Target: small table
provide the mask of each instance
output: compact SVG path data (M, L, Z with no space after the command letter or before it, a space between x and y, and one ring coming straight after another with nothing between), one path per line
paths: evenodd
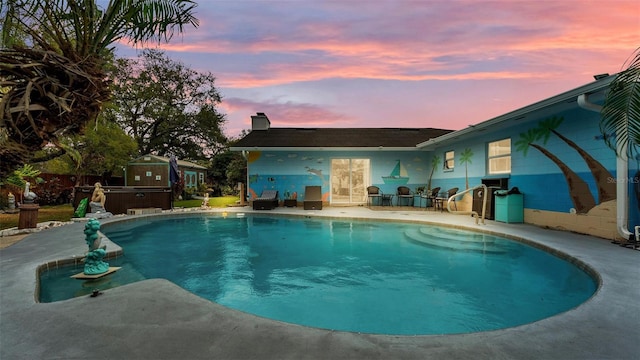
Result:
M283 203L283 206L286 207L297 207L297 199L285 199Z
M392 194L383 194L381 200L382 198L381 205L384 206L386 202L389 206L393 206L393 200L392 200L394 195Z
M434 200L434 211L438 209L439 208L441 212L443 212L445 203L448 199L448 192L444 191L446 192L440 192L436 198Z
M423 199L427 199L426 195L422 194L414 194L413 204L415 208L416 204L417 204L417 207L420 208L422 207L422 201ZM426 205L428 205L428 201L427 200ZM418 199L418 201L417 202L414 200Z

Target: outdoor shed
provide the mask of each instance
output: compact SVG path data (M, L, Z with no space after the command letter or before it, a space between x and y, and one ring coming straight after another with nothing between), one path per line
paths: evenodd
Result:
M125 186L143 186L147 187L151 186L170 187L169 166L169 158L155 155L145 155L130 161L127 165L125 175ZM185 188L197 188L200 184L205 183L206 168L191 162L182 160L178 160L178 169Z

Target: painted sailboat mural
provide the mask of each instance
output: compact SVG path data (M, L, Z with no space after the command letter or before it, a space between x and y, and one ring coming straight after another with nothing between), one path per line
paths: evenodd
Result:
M408 172L399 159L396 165L392 171L389 176L382 176L383 180L385 184L407 184L409 180Z

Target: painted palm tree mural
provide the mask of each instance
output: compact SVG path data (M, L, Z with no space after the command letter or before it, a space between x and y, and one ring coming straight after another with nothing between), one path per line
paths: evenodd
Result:
M435 170L440 162L440 157L438 156L434 156L432 159L431 166L431 170L428 181L427 186L427 190L431 190L432 189L431 185L432 177L435 171Z
M465 164L465 189L469 189L468 168L468 164L472 163L471 159L473 155L473 153L470 148L466 148L462 153L460 157L460 162L461 164Z
M596 200L592 194L587 183L565 163L558 157L544 147L552 134L558 137L568 145L579 153L589 168L598 188L598 203L615 199L615 184L609 184L608 179L612 177L609 171L596 160L574 142L561 134L556 129L563 122L563 117L553 117L540 122L537 128L530 129L525 133L520 133L520 138L515 144L517 150L522 152L525 157L530 147L533 147L556 164L563 174L567 183L569 190L569 194L577 214L584 214L597 205ZM542 141L542 146L537 142Z
M559 125L564 121L563 117L554 117L541 121L538 129L544 138L544 144L547 141L551 133L555 135L575 150L584 160L591 172L595 180L598 191L598 199L599 203L605 202L616 198L616 184L607 180L613 177L608 170L588 153L574 142L556 131Z

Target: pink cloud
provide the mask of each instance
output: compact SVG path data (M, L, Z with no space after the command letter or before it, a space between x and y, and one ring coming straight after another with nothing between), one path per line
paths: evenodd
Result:
M228 132L249 127L250 116L258 111L266 112L277 126L354 126L361 124L383 124L396 114L407 127L437 121L462 127L589 82L594 74L619 71L623 63L639 44L640 12L637 1L618 0L604 1L521 1L431 0L427 1L324 1L312 2L270 1L200 2L198 8L201 25L197 30L187 29L184 35L161 47L177 58L200 70L212 72L217 78L216 83L222 90L234 94L223 100L222 108L228 112ZM360 90L346 84L367 84ZM473 107L458 98L473 99ZM425 103L426 99L435 102L440 106ZM378 99L376 103L358 98Z
M224 100L220 108L233 116L229 118L226 127L227 133L235 135L246 129L247 130L251 128L250 117L258 112L266 113L274 127L344 127L350 124L356 125L356 119L351 117L334 111L329 108L320 105L307 103L297 103L290 101L279 102L275 100L259 101L255 101L238 98L230 98Z

